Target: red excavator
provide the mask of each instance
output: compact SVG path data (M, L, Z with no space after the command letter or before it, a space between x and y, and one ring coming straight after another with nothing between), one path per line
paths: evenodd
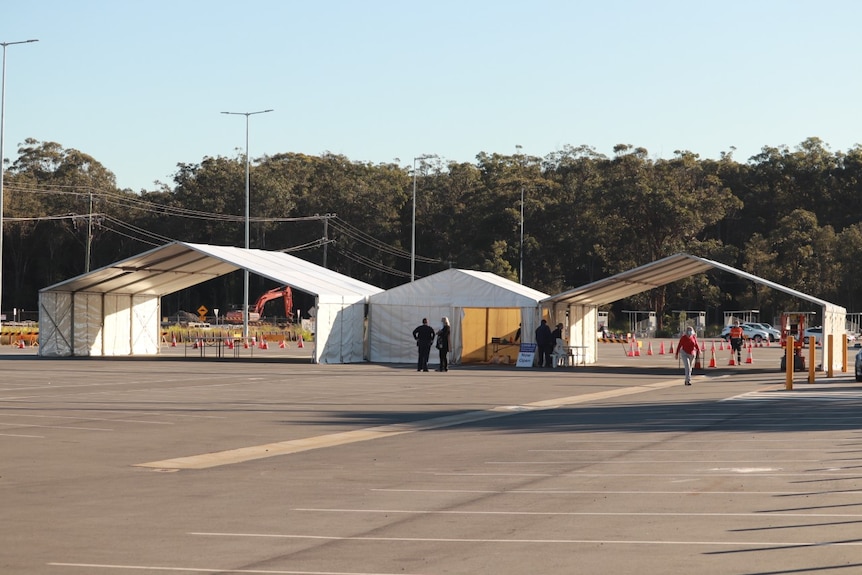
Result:
M259 297L249 312L249 323L254 323L259 322L262 316L265 304L272 300L280 298L284 299L285 315L288 320L292 317L293 310L292 291L290 287L286 286L269 290ZM242 310L236 310L225 313L225 322L233 324L243 324L243 318Z

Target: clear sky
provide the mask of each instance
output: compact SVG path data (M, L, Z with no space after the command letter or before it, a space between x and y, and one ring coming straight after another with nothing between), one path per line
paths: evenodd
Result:
M170 185L178 163L198 163L208 156L236 156L245 150L245 117L219 114L275 109L250 119L250 157L286 152L343 154L353 161L410 165L414 156L434 152L446 160L473 162L479 152L513 154L519 144L524 153L542 157L567 145L588 145L609 156L620 142L646 148L654 159L684 149L713 159L735 147L734 158L743 162L766 146L794 146L815 135L836 151L845 151L862 142L862 28L862 2L854 0L652 0L438 0L423 2L384 0L90 0L6 1L0 5L0 42L39 38L39 43L10 46L6 52L5 157L15 158L18 145L29 137L84 151L113 171L121 188L154 190L156 180Z

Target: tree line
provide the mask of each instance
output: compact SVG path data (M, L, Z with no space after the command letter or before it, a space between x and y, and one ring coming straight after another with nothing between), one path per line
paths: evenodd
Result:
M856 260L862 248L862 146L835 153L819 138L810 138L795 147L763 147L759 154L740 162L728 151L715 160L679 150L670 159L654 158L643 148L619 144L609 157L588 146L566 147L542 157L525 154L478 153L475 162L454 162L430 157L413 164L354 162L341 155L285 153L253 158L250 174L250 247L268 250L281 250L385 289L410 281L415 186L415 275L420 278L449 267L487 270L552 295L682 251L712 259L856 311L862 309L862 282ZM118 189L114 173L86 153L30 138L19 146L17 158L6 164L3 238L3 309L37 310L38 290L173 240L224 245L244 246L245 157L204 157L199 163L179 163L171 184L158 183L153 190ZM766 322L784 310L808 310L809 304L723 272L709 272L615 303L612 309L655 310L663 323L672 309L705 310L717 322L722 310L758 309ZM163 315L202 305L240 305L241 279L233 274L163 298ZM252 297L270 287L262 278L253 278Z

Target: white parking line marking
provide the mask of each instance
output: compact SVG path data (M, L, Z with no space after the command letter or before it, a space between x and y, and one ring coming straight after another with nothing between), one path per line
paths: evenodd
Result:
M471 472L429 472L434 476L469 477L543 477L566 478L599 477L656 477L660 478L687 477L736 477L743 472L731 473L697 473L685 472L660 474L662 473L589 473L575 472L562 474L540 473L493 473ZM767 478L778 477L826 477L838 479L855 479L859 477L859 472L851 473L811 473L804 470L797 473L758 473L749 477Z
M498 490L444 489L411 489L389 488L375 488L370 491L389 492L420 493L437 493L448 494L471 493L509 495L547 495L589 494L640 495L694 495L701 496L714 495L793 496L808 496L810 493L794 491L717 491L683 490L670 491L664 490L561 490L557 489L539 490ZM845 495L857 496L862 494L862 490L849 490L845 491L823 493L822 495L836 496Z
M627 453L632 449L528 449L527 453L590 453L594 452ZM658 449L642 448L637 450L637 453L654 453L658 452L675 453L685 453L689 452L702 453L704 449ZM750 449L728 448L723 448L712 450L717 453L755 452L762 453L764 449ZM812 450L812 448L782 448L770 447L769 452L786 451L803 451L807 452ZM834 445L834 441L829 441L830 445Z
M571 460L547 461L487 461L483 464L490 465L549 465L572 464L616 464L629 465L636 463L639 465L646 465L653 464L662 465L670 463L675 464L706 464L739 463L760 463L763 459L755 460L743 460L739 459L729 460L697 460L693 459L681 460L630 460L618 461L596 460L587 460L569 459ZM823 463L823 459L805 459L803 460L770 460L770 463Z
M270 575L410 575L403 572L396 573L345 572L325 571L308 571L286 570L236 569L176 567L133 565L104 564L49 562L47 566L60 567L68 567L102 569L129 570L164 571L170 572L207 573L265 574Z
M422 515L490 515L539 516L560 516L643 517L744 517L771 520L777 517L860 518L862 514L793 513L781 512L770 513L758 512L713 513L699 512L564 512L542 511L464 511L442 510L359 509L337 508L294 508L294 511L333 513L405 514Z
M862 541L813 542L789 542L773 541L769 542L745 541L696 541L628 540L578 539L502 539L391 537L351 536L332 536L281 534L191 532L190 535L218 537L269 538L335 541L401 542L427 542L454 543L541 544L575 544L636 545L665 546L680 545L688 546L695 545L703 546L766 547L801 547L862 546Z
M17 423L0 423L0 426L17 427L37 428L52 429L68 429L73 430L96 431L113 431L113 429L103 428L76 427L74 426L63 426L41 425Z
M78 416L43 415L14 413L14 410L10 411L4 411L4 417L40 418L45 419L63 419L83 421L105 421L110 422L133 423L160 425L175 425L174 423L168 422L133 419L118 419L99 417L93 417L84 415Z

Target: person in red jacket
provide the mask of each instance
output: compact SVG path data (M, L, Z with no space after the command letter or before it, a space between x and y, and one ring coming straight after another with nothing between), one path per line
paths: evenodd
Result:
M675 354L676 358L682 357L682 362L684 367L685 379L685 386L691 385L691 374L693 362L697 357L698 353L701 349L696 336L692 327L687 327L685 332L679 340Z

